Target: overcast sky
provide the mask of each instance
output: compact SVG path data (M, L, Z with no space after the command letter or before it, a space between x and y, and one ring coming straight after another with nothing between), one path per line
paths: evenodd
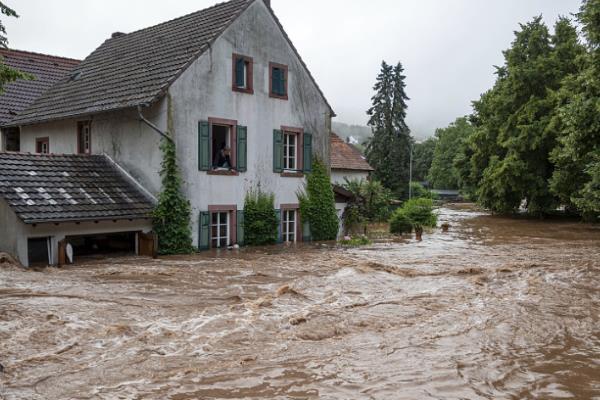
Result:
M403 62L407 78L407 91L409 98L408 122L414 134L420 137L432 135L435 128L444 126L459 116L471 113L471 102L494 83L493 66L503 63L501 51L509 47L519 23L541 14L549 25L553 25L559 15L569 15L578 10L581 0L277 0L272 0L273 8L338 115L337 121L356 124L365 124L374 82L383 58L390 63ZM156 24L216 4L216 0L179 0L173 1L137 0L5 0L7 4L16 9L22 18L6 20L10 47L25 50L83 59L115 31L128 32Z

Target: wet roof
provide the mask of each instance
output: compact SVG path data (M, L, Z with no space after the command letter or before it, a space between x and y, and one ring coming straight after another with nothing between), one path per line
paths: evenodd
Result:
M352 145L345 142L336 134L332 133L330 138L331 144L331 169L366 171L373 171L373 168L369 164L364 156Z
M0 54L5 64L12 68L31 74L36 79L30 80L20 80L4 85L4 92L0 94L0 125L4 125L14 118L19 113L34 102L44 92L57 82L67 75L70 71L81 62L77 60L18 50L0 48Z
M92 220L144 219L149 217L153 207L152 201L105 156L99 155L59 155L12 153L0 153L0 197L4 199L21 220L27 224L44 223L73 222Z

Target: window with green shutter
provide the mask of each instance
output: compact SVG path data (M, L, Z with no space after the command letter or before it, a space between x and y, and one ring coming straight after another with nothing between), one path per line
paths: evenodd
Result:
M208 250L210 247L210 212L201 212L199 219L199 229L198 250Z
M253 58L233 53L233 78L232 87L234 91L253 94Z
M270 97L282 99L287 100L288 96L288 67L280 64L270 63Z
M206 121L200 121L198 129L198 169L201 171L207 171L211 169L211 155L210 132L210 124Z
M305 132L303 136L303 173L310 173L312 169L312 134Z
M279 173L283 172L283 132L280 130L273 130L273 168L274 172Z
M237 243L240 247L244 245L244 211L242 210L238 210L237 213Z
M236 148L237 154L237 171L242 172L247 172L247 127L237 125L237 144Z

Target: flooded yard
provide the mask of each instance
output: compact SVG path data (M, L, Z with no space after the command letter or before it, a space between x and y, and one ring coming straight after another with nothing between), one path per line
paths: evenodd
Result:
M441 210L440 222L450 222L450 231L427 233L421 243L409 239L354 249L308 246L295 249L283 247L153 260L130 258L91 261L82 265L33 271L0 266L0 362L5 369L0 375L0 398L5 399L436 399L600 399L600 228L571 222L519 220L493 217L465 207Z

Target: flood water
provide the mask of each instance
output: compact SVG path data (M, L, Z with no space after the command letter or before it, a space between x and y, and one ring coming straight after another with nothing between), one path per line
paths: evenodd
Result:
M451 222L450 231L426 233L421 244L410 239L347 250L328 247L274 248L224 254L154 260L130 258L91 261L79 266L32 271L0 266L0 362L5 369L0 375L0 398L5 399L532 399L600 399L600 228L571 222L519 220L493 217L465 207L441 210L440 222Z

